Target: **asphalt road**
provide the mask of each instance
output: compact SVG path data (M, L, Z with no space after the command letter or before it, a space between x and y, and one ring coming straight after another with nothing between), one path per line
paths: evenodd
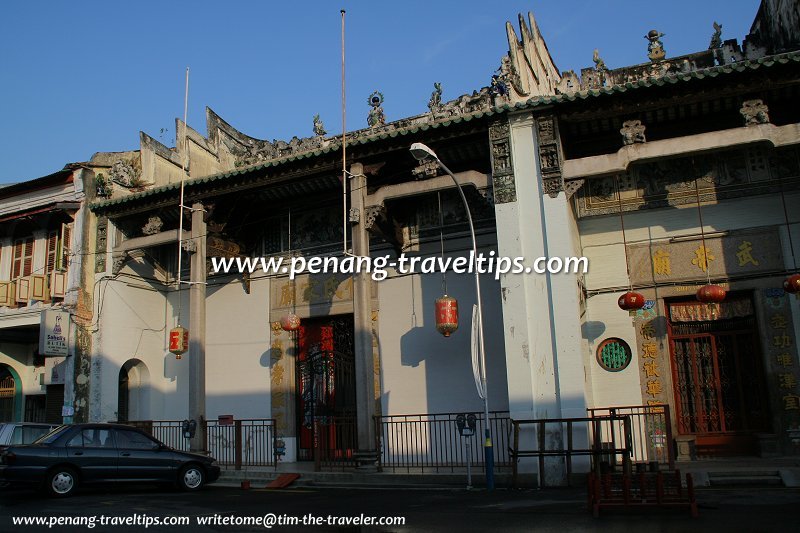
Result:
M699 490L700 518L692 519L687 511L675 509L604 512L598 520L587 513L584 491L575 489L470 491L465 490L317 488L275 490L226 488L212 485L197 493L183 493L143 486L86 489L70 499L50 499L30 491L0 489L0 532L117 532L122 531L177 532L317 531L380 531L385 532L476 531L626 531L642 532L657 531L704 532L797 531L800 514L800 489ZM336 525L335 521L362 516L405 517L405 525L381 526ZM244 525L235 521L265 517L276 522L311 516L323 525ZM53 525L13 525L14 517L37 517L53 521ZM190 525L147 525L146 520L186 517ZM133 521L132 525L100 524L100 516ZM333 525L327 525L328 516L334 517ZM94 518L94 528L86 523ZM212 521L202 526L198 520Z

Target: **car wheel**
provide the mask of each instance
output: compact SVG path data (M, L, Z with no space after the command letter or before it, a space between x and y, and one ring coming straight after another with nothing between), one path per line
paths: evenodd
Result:
M188 491L192 491L200 489L203 485L205 481L205 473L202 467L195 464L190 464L181 469L178 476L178 486L181 490Z
M73 495L78 486L78 476L76 471L70 467L65 466L55 468L50 471L45 481L45 489L51 495L57 497L65 497Z

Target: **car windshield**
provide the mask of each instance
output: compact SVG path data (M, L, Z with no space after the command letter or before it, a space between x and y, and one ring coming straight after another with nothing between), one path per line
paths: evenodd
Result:
M48 433L37 439L32 444L49 444L53 442L63 434L63 432L69 429L70 425L64 425L57 427Z

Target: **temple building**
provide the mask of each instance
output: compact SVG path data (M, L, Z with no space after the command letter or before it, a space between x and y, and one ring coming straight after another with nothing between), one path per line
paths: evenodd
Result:
M477 415L473 461L482 461L483 431L489 426L497 467L509 469L516 460L508 451L537 442L550 449L587 446L593 435L561 421L612 412L641 418L638 461L729 455L795 455L800 453L800 308L793 294L798 292L800 145L800 20L787 2L764 0L747 38L723 40L721 26L709 20L709 49L673 58L662 33L650 30L640 64L613 68L594 50L594 67L560 73L531 14L506 27L509 49L485 87L447 102L437 82L424 114L387 122L381 92L371 94L365 129L332 135L315 116L308 137L266 141L246 136L207 108L205 136L177 120L177 146L170 148L142 132L139 150L95 154L81 169L88 208L80 228L82 287L91 295L73 316L74 394L65 400L77 420L118 420L142 425L174 445L237 458L238 464L313 461L322 468L377 464L386 469L462 465L465 459L456 428L458 414ZM587 270L481 274L479 299L472 274L406 271L396 263L402 255L433 263L469 257L476 251L495 258L522 258L526 267L586 257ZM305 271L292 279L287 271L262 269L261 259L343 266L365 258L390 258L384 272ZM437 298L454 297L460 310L460 326L446 337L437 331ZM520 469L554 481L565 476L565 461L554 457L542 468L523 459ZM4 240L1 279L28 275L7 271L18 256L10 250L23 236L15 232ZM415 160L408 148L423 142L444 162ZM474 331L483 331L486 379L481 375ZM182 437L183 419L199 424L189 440ZM472 308L480 301L483 321L472 328ZM614 430L597 437L614 448ZM487 393L488 421L477 388ZM519 421L556 420L534 428ZM221 261L256 268L220 268ZM447 170L461 185L463 201Z

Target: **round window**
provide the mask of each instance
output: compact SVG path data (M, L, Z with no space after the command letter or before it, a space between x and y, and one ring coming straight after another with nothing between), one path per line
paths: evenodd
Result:
M601 342L597 349L597 358L598 362L603 369L612 372L620 371L626 368L630 363L632 356L630 347L624 340L617 338L608 338Z

